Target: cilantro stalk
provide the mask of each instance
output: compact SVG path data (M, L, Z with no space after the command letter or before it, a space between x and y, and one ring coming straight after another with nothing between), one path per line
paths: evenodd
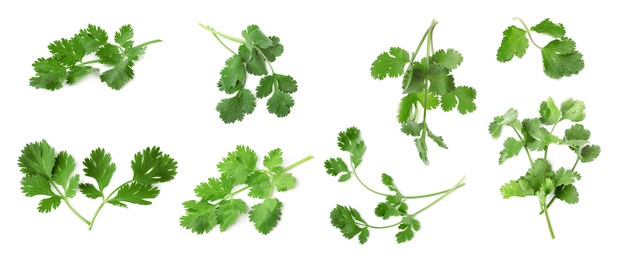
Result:
M349 239L358 236L359 241L362 245L367 241L369 234L369 228L378 229L384 229L391 228L396 226L400 231L396 234L396 239L398 243L409 241L413 238L415 232L420 229L420 223L417 219L418 215L436 204L454 191L465 185L463 182L464 177L454 186L446 190L429 194L414 196L407 196L403 195L395 184L391 176L384 173L381 177L382 183L388 188L389 192L379 192L365 184L360 178L357 172L357 168L360 164L366 148L365 144L360 135L360 130L352 126L338 135L338 145L341 150L349 153L349 164L339 157L326 160L324 164L327 174L339 177L339 182L344 182L349 180L353 176L357 179L359 183L369 191L375 194L385 197L385 201L378 204L374 211L377 216L385 220L394 217L400 217L399 221L393 224L382 226L378 226L369 224L364 220L356 209L348 206L337 205L330 213L331 223L334 227L340 229L343 236ZM418 210L412 213L408 213L407 199L418 199L431 197L441 195L430 203Z
M467 86L455 86L452 71L462 63L463 57L458 51L451 49L435 51L433 36L437 21L433 20L421 39L416 48L411 54L402 48L394 47L390 48L388 52L382 52L372 64L371 69L371 77L381 80L387 77L393 78L403 76L402 84L404 97L400 101L397 119L401 126L401 131L405 134L416 137L414 141L420 158L427 166L429 164L428 155L427 136L440 147L448 149L442 137L433 133L427 123L428 110L432 110L439 107L446 112L452 111L455 107L462 115L475 111L476 107L475 101L476 95L475 89ZM426 53L423 59L416 61L417 56L426 44ZM419 115L420 106L422 109L422 117L420 122Z
M116 192L122 187L129 184L134 181L130 180L132 181L128 181L119 186L115 189L106 197L103 195L101 196L102 202L96 210L88 225L88 229L91 230L97 217L103 206L109 203L109 201Z
M544 214L551 238L555 238L554 232L548 210L551 205L558 199L570 204L576 204L579 200L579 195L574 183L582 177L575 170L579 162L588 163L595 160L599 155L601 150L598 145L592 145L589 141L591 134L580 122L584 120L586 116L584 111L585 107L583 102L572 99L566 99L559 107L551 97L541 103L539 111L540 117L518 120L518 112L513 109L508 110L504 115L495 117L493 121L489 126L489 131L493 138L498 139L501 134L501 129L505 126L512 127L518 139L511 137L506 139L503 149L500 153L499 164L503 164L508 159L518 156L521 150L525 149L531 166L524 176L503 185L500 190L504 198L536 196L540 205L540 214ZM550 145L566 146L575 153L576 159L574 164L569 170L563 167L555 170L548 160ZM576 123L566 130L563 137L554 136L557 125L566 120ZM534 160L531 155L531 150L544 153ZM551 127L549 131L545 126Z

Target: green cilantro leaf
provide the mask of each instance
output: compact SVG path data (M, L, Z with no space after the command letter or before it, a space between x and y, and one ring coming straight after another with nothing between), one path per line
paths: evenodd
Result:
M343 159L339 157L337 158L331 158L325 161L324 165L328 174L334 176L338 176L338 174L342 173L346 173L350 172L347 165Z
M562 38L564 39L550 41L546 46L542 48L542 58L544 66L544 71L547 76L557 79L567 76L578 74L584 67L584 63L582 55L580 52L576 51L574 41L568 38Z
M160 192L158 188L148 184L144 184L137 182L133 182L133 183L121 185L115 197L112 198L107 202L113 205L123 207L128 207L124 202L142 205L150 205L152 202L148 199L153 199L157 197Z
M27 144L25 148L21 151L21 155L18 160L18 164L22 173L29 175L35 175L39 174L44 176L48 178L48 179L52 177L52 172L54 167L55 161L55 152L53 148L44 140L40 142L36 142Z
M216 211L217 218L217 222L220 226L220 230L223 231L227 230L228 227L236 222L238 216L244 214L248 212L248 207L244 201L239 199L232 199L228 200L223 200L217 208Z
M37 208L40 213L48 213L60 206L62 199L60 196L53 195L53 196L43 199L39 202L39 206Z
M579 194L575 186L571 185L567 185L562 189L555 194L555 197L569 204L574 204L578 203L579 199Z
M510 109L502 116L498 116L494 118L493 122L490 123L489 128L489 132L495 140L500 137L503 126L511 126L520 131L522 127L520 121L518 121L518 111L514 109Z
M553 23L548 17L537 25L531 27L530 30L538 33L545 34L551 36L555 38L561 38L565 36L565 30L564 26L560 23L559 24Z
M249 196L254 198L258 198L263 199L270 197L273 190L273 186L270 178L267 173L261 172L254 172L248 175L247 182L250 188Z
M276 189L276 190L280 192L284 192L293 189L295 186L297 181L295 177L288 173L275 173L272 177L272 183Z
M133 180L145 184L153 184L166 182L174 179L177 167L177 162L167 154L163 154L159 147L153 146L145 149L141 152L135 153L134 159L131 163L131 167L133 171Z
M500 190L502 195L504 199L507 199L514 196L519 197L531 196L535 195L535 190L531 186L529 182L525 178L521 178L515 181L511 181L503 185Z
M395 78L403 75L405 66L410 62L410 54L405 50L401 48L395 47L389 48L389 52L384 52L378 56L376 60L372 63L371 70L371 74L373 78L382 80L387 76L391 78Z
M226 176L222 176L221 178L209 178L207 182L200 183L194 190L195 194L199 197L206 200L211 201L222 199L229 195L234 187L233 182L230 178Z
M102 192L109 184L114 173L116 169L116 164L112 162L111 154L105 152L104 148L97 148L91 152L90 157L85 159L83 163L85 167L84 169L85 175L92 178L96 181L98 186L98 190Z
M354 167L358 167L362 161L363 155L366 149L364 142L360 136L360 129L353 127L349 127L346 131L339 133L338 138L338 145L341 150L344 151L350 152L351 156L351 160Z
M519 141L514 138L510 137L509 136L504 143L504 148L500 153L499 164L503 164L507 159L512 158L518 155L523 147L525 143L523 141Z
M340 230L342 234L345 238L350 239L361 233L363 229L359 227L352 213L352 211L358 212L356 210L350 207L345 206L337 205L330 213L331 224ZM365 235L361 240L360 238L360 243L363 244L367 241L368 235L368 230ZM359 212L357 215L359 216Z
M21 181L21 189L25 196L30 197L39 195L54 196L56 195L51 188L50 182L48 178L42 175L28 175L23 177Z
M433 54L432 58L434 63L443 67L448 70L452 70L458 67L462 63L463 59L463 57L461 53L453 49L449 49L445 51L443 50L439 50Z
M180 218L180 225L185 228L190 230L194 233L201 234L210 232L218 223L216 210L215 205L211 204L206 201L199 201L191 200L183 203L184 207L186 211L186 214Z
M476 97L476 90L472 88L464 86L459 86L454 91L446 93L442 97L441 102L441 106L443 110L447 112L452 110L458 103L458 110L462 115L472 112L476 110L476 105L474 101Z
M218 170L224 175L230 176L234 183L237 184L245 183L247 179L249 174L256 170L257 162L258 159L256 154L253 150L246 146L237 146L235 151L228 153L228 156L221 161L217 166Z
M582 147L580 151L579 152L579 157L581 161L581 162L586 163L594 161L599 155L601 151L601 150L600 146L596 145L589 145Z
M79 183L79 188L80 192L86 196L88 198L92 199L96 199L104 196L102 192L98 190L95 186L89 183L81 183L80 185Z
M267 198L261 203L254 205L249 213L249 217L250 221L254 223L255 228L262 234L267 234L271 232L278 223L280 219L281 213L282 203L278 199L274 198Z
M136 60L145 53L146 46L162 40L154 40L135 46L133 40L133 28L129 25L122 26L114 38L115 43L109 43L107 33L98 26L88 25L86 29L82 29L70 39L63 38L55 41L48 46L52 58L39 58L33 64L36 75L30 78L30 85L36 88L55 90L62 88L65 81L69 85L75 84L80 80L91 73L98 73L101 69L88 65L96 63L112 66L101 74L99 79L113 89L118 90L128 83L134 76L133 67ZM94 52L98 59L83 60Z
M544 101L541 103L539 112L541 117L540 118L541 122L546 125L552 125L556 124L560 121L561 117L561 113L559 109L556 105L554 101L551 97L546 101Z
M585 111L585 104L581 101L575 100L571 98L570 98L562 102L560 109L562 114L563 119L564 118L569 120L573 122L579 122L585 119L586 116Z
M278 173L282 173L283 169L282 165L283 163L283 154L281 149L277 148L278 149L271 150L268 154L268 155L264 157L263 164L266 168L272 172Z
M497 60L500 62L506 62L511 60L515 56L521 58L524 56L529 45L529 41L527 39L525 35L526 31L515 26L509 26L503 33L503 38L497 52Z
M243 37L246 41L247 46L250 50L251 46L255 46L259 48L266 48L270 47L274 44L272 40L263 33L257 25L250 25L243 32L242 30L242 35Z
M250 91L245 89L240 89L234 97L221 100L217 105L216 109L219 113L219 117L226 123L232 123L236 121L240 121L244 119L244 116L252 113L256 105L256 100L254 95Z

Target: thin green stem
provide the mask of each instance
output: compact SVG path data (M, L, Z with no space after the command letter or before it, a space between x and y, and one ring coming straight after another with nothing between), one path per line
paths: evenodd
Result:
M240 44L245 44L245 40L232 36L231 36L215 30L209 26L199 23L199 26L209 31L214 34L218 35L226 39L236 42Z
M411 215L416 216L418 216L417 215L431 207L443 199L450 194L455 190L458 189L459 185L464 181L465 177L462 177L457 184L445 193L435 200L421 209Z
M531 166L533 167L533 160L528 149L526 144L523 145L523 146L525 150ZM521 142L524 142L524 140L521 135L518 131L517 129L512 126L512 128L515 132Z
M580 160L580 157L579 159L577 155L577 159L574 164L572 168L571 167L571 171L574 171L578 164Z
M445 190L442 191L429 194L413 196L406 196L403 198L410 199L414 199L425 198L440 195L449 192L453 188L449 189ZM462 184L458 185L455 187L453 189L455 190L461 187L465 186L465 183L460 183Z
M93 60L85 62L80 62L80 65L86 65L88 64L97 63L101 61L100 59L96 59L98 60Z
M554 233L550 219L548 212L548 210L546 206L542 206L542 202L541 204L541 208L544 208L544 212L545 218L546 219L550 234L552 239L555 239L555 237Z
M212 33L219 43L225 48L232 53L232 54L237 55L236 52L235 52L222 41L217 34L213 33Z
M300 165L314 158L315 157L311 155L302 159L283 169L283 172L287 172Z
M228 195L227 198L231 198L236 195L250 188L251 187L247 185L247 186L244 187Z
M434 19L432 25L429 29L427 39L426 62L426 70L428 73L429 69L431 52L432 38L432 34L435 22ZM426 136L428 131L428 127L426 122L427 120L427 112L428 110L425 106L424 108L423 115L423 129L421 139L426 139ZM424 106L429 102L428 101L429 83L428 78L427 76L424 81L425 81L424 98Z
M539 49L541 50L542 49L533 39L531 35L531 31L530 30L522 19L518 17L514 17L513 20L517 20L520 21L525 29L525 30L528 35L529 39L532 43L534 45Z
M53 181L51 181L49 182L53 185L52 186L60 196L61 198L73 213L81 220L85 223L85 224L90 225L90 222L79 213L71 204L66 196L64 195Z
M89 230L91 230L98 215L101 210L104 206L104 205L108 203L111 197L123 186L132 182L132 180L130 180L120 185L110 193L109 194L106 198L104 196L102 202L97 209L94 214L89 224Z
M557 197L554 195L553 196L550 201L547 205L546 209L550 208L550 207L556 199ZM581 159L577 157L577 159L574 164L572 168L571 167L571 171L574 171L580 160ZM558 187L556 187L555 193L553 194L557 194L563 187L563 185L562 185ZM544 210L543 210L538 214L543 214L544 212Z
M152 40L138 45L133 47L134 48L138 48L146 46L152 44L160 42L162 42L162 40L158 39L154 40Z
M401 224L402 222L402 220L398 222L397 223L385 226L374 226L364 223L356 222L356 224L361 225L363 225L370 228L377 229L385 229L397 226Z
M376 194L379 195L384 196L388 196L389 194L379 192L374 190L369 187L361 180L356 172L356 169L353 163L352 164L352 170L351 172L355 177L361 185L371 192ZM351 154L350 156L350 162L351 160Z
M547 160L547 156L549 147L547 144L547 147L545 149L544 156L544 160ZM550 132L551 136L554 131L556 127L560 121L558 121L552 128Z

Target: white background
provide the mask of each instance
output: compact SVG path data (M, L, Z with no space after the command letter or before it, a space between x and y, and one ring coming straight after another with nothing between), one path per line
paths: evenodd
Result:
M105 259L134 257L160 259L204 258L307 259L314 257L378 259L382 257L428 259L455 257L490 259L544 258L554 256L570 259L592 256L605 259L614 257L615 232L614 171L615 146L613 117L615 44L613 10L602 1L587 1L571 4L561 1L474 2L470 1L376 1L372 3L319 1L170 1L166 3L115 1L5 1L0 9L2 85L0 89L0 178L2 259L34 259L40 257ZM49 215L36 212L38 199L22 196L17 159L24 144L44 138L58 150L67 150L80 162L99 146L110 152L119 167L110 187L131 179L130 162L135 152L156 144L179 162L177 179L161 186L161 193L151 206L133 206L128 209L105 206L91 232L63 205ZM486 130L491 119L514 106L522 117L536 117L539 103L551 95L558 103L571 96L586 102L588 115L584 125L593 132L591 141L602 146L602 154L594 163L578 165L583 178L577 185L581 200L576 206L557 201L550 211L557 239L550 240L544 217L539 215L536 198L502 200L498 187L523 174L529 166L523 154L499 167L497 163L503 140L493 141ZM278 146L284 150L288 164L311 154L317 158L293 170L299 181L296 190L276 195L284 204L282 220L269 236L259 235L245 215L225 233L216 231L198 236L180 227L177 220L183 213L182 202L194 198L192 190L199 182L218 175L215 164L238 144L249 145L261 155ZM372 80L369 67L378 54L393 46L413 50L433 17L439 20L434 37L436 49L453 48L463 53L465 61L454 73L457 84L476 87L478 111L468 115L430 111L428 121L435 133L442 135L451 149L443 150L429 142L430 167L420 163L412 138L401 134L395 116L400 95L400 79ZM238 124L224 125L214 107L225 95L216 89L219 73L229 53L206 31L196 25L199 21L237 37L248 24L258 24L266 34L280 36L286 52L273 64L278 72L291 75L298 81L299 91L293 95L297 103L288 117L280 119L267 113L265 100L260 100L254 113ZM353 205L374 225L390 224L374 217L373 208L382 199L363 189L355 180L341 184L324 172L323 160L344 155L336 146L336 134L350 126L359 126L369 149L358 172L369 185L384 191L379 182L380 173L389 172L402 190L413 195L446 189L467 175L467 185L418 217L423 228L410 243L396 244L394 236L397 230L372 230L368 243L362 246L356 240L348 241L329 222L329 211L337 204ZM28 80L34 73L30 64L38 57L49 57L46 46L55 39L71 36L89 23L97 24L111 33L124 24L133 24L137 43L159 38L165 42L149 46L147 53L135 66L135 78L120 91L111 90L95 76L54 92L28 87ZM586 67L579 75L557 81L543 75L539 50L530 45L527 56L504 65L494 58L504 29L511 24L513 16L520 16L531 26L548 17L563 23L583 54ZM550 161L557 167L571 167L575 157L564 147L551 150ZM72 203L89 217L98 203L80 196ZM417 209L429 201L411 202L410 207ZM556 131L561 134L569 126L563 123ZM247 85L255 86L259 80L254 76Z

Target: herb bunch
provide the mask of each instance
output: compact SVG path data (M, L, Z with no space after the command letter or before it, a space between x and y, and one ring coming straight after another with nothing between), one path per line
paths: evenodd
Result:
M74 172L76 165L74 157L65 151L57 153L45 140L41 141L27 144L23 150L18 162L21 172L25 174L21 181L22 192L28 197L40 195L46 197L39 202L38 211L42 213L47 213L57 208L64 202L76 216L92 229L95 221L102 208L107 204L126 208L128 203L143 205L151 205L151 199L156 198L160 192L156 184L173 180L176 174L177 164L175 160L168 155L162 153L158 147L147 148L135 155L131 165L133 172L133 178L119 186L105 196L104 191L110 183L117 167L112 161L111 155L101 148L94 149L88 158L83 161L85 175L95 180L96 184L88 183L80 183L80 175ZM77 195L78 188L82 194L91 199L101 198L101 203L90 220L87 219L74 208L69 201Z
M287 167L283 167L283 152L279 149L271 150L263 160L263 164L266 169L257 169L258 155L247 146L237 146L236 150L228 154L217 166L221 176L217 178L212 177L197 186L194 190L199 200L190 200L183 203L187 213L180 218L180 225L198 234L208 233L218 225L221 232L226 230L235 223L238 217L248 212L250 220L261 234L267 234L275 228L281 216L282 202L273 197L274 191L283 192L293 189L296 184L296 179L289 171L296 167L313 158L313 156L309 156ZM245 201L234 196L248 190L248 197L264 200L260 203L253 205L249 212L249 207Z
M529 45L529 40L537 48L541 51L544 73L551 78L558 79L577 74L584 68L584 63L582 55L576 48L576 44L572 39L565 36L566 31L564 27L561 23L555 23L547 18L538 24L528 28L524 21L517 17L513 19L520 21L524 29L518 27L513 25L504 30L502 42L497 52L497 60L500 62L507 62L513 59L514 56L521 58L524 56ZM537 44L532 37L532 31L552 38L554 39L543 47Z
M384 197L385 201L378 204L374 211L376 216L385 220L392 218L398 218L397 222L393 224L382 226L375 226L367 223L356 209L350 206L337 205L330 213L331 224L335 227L340 230L343 236L348 239L358 236L359 243L363 244L367 242L369 235L369 229L384 229L397 227L396 242L401 243L412 240L415 234L420 228L420 223L417 218L418 215L431 207L457 189L465 185L463 177L453 188L430 194L411 196L404 195L395 184L393 178L384 172L381 176L381 180L388 190L387 192L380 192L367 186L359 177L357 172L357 168L362 161L366 146L360 134L360 129L351 127L338 134L338 145L341 150L349 153L349 166L341 157L331 158L325 161L324 165L328 174L339 178L339 182L345 182L353 177L357 179L359 183L369 191L377 195ZM407 200L414 199L428 198L428 197L439 196L439 197L421 209L411 213L407 204Z
M203 28L211 32L222 45L234 55L225 62L225 66L220 73L221 77L217 85L220 91L234 96L230 98L225 98L218 103L216 109L224 123L231 123L244 120L244 116L252 113L256 105L255 94L246 88L247 73L257 76L263 76L256 89L256 96L261 99L270 96L267 102L267 109L269 113L274 114L278 117L284 117L288 115L295 103L291 94L297 91L297 83L294 78L288 75L275 73L272 63L283 54L284 48L277 36L266 36L257 25L250 25L242 33L242 39L219 32L206 25L198 24ZM237 53L221 41L221 37L240 44Z
M394 78L403 76L402 87L404 96L399 104L398 114L397 118L403 133L416 137L415 142L420 158L425 164L429 165L426 137L431 138L439 147L448 148L442 137L435 134L431 131L427 123L427 111L440 107L443 111L448 112L456 108L462 115L476 111L476 105L474 101L476 97L476 90L467 86L455 86L452 71L462 63L463 57L460 52L452 49L434 51L433 31L437 23L434 19L411 56L408 51L398 47L394 47L378 56L371 66L371 74L373 78L381 80L387 77ZM416 62L416 58L425 42L426 44L426 57Z
M132 25L124 25L114 35L114 42L110 44L107 32L99 27L91 24L69 39L63 38L48 45L48 48L52 55L50 58L39 58L33 64L36 75L30 78L30 85L36 88L41 88L53 91L62 88L65 82L70 85L76 84L80 80L91 73L98 73L100 69L90 65L97 63L111 67L100 74L100 80L115 90L119 90L134 77L133 65L145 53L147 46L154 43L161 42L161 40L153 40L134 46L133 36L134 36ZM97 57L92 60L83 60L92 54Z
M510 127L517 136L507 138L504 143L504 148L500 153L499 164L503 164L507 159L518 156L520 151L524 149L530 164L530 168L525 175L516 180L512 180L501 187L501 192L504 198L534 196L538 197L541 213L545 216L551 237L555 238L554 232L551 223L548 210L557 198L569 204L576 204L579 200L579 195L574 183L581 179L581 175L575 170L579 162L586 163L592 162L599 156L601 149L598 145L592 145L589 141L591 134L583 125L578 123L584 120L586 116L584 102L567 98L558 108L553 99L549 97L546 101L542 102L539 109L540 117L524 119L521 123L518 119L518 111L510 108L504 115L495 117L488 130L494 139L499 138L504 127ZM576 155L576 160L570 169L562 167L556 170L547 159L549 148L552 144L567 146ZM558 124L564 121L569 121L577 123L565 130L563 138L553 134ZM536 160L531 156L534 151L544 154ZM551 127L550 132L546 127Z

